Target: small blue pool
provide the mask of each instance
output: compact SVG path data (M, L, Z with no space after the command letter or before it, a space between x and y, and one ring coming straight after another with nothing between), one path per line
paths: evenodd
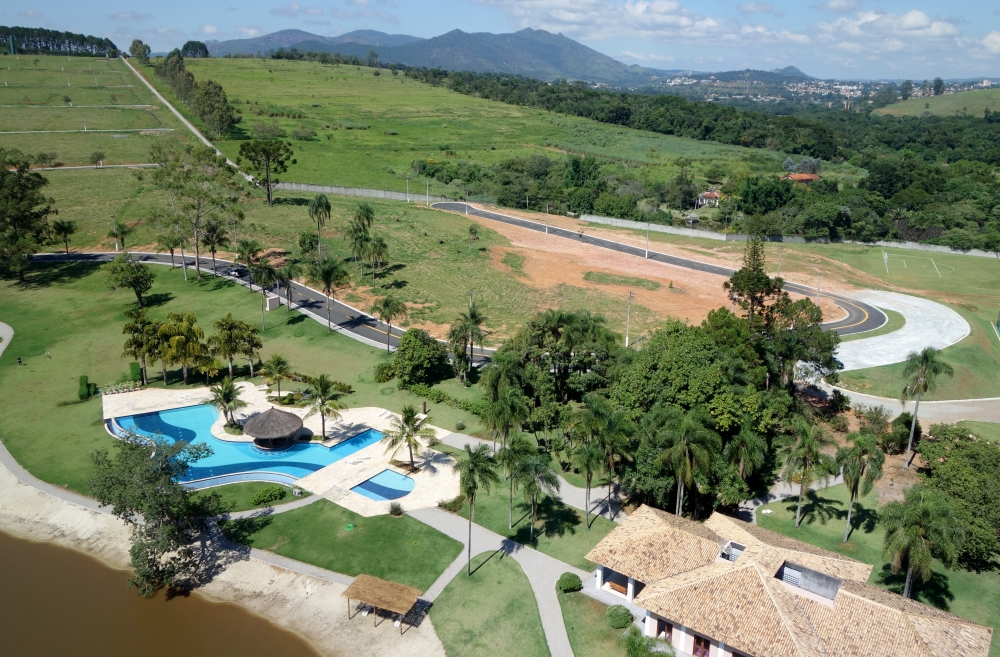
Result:
M376 501L387 501L399 499L413 490L415 483L411 478L388 469L379 473L367 480L351 488L352 491Z
M286 482L304 477L381 440L384 436L380 431L369 429L331 447L311 443L295 444L280 450L262 450L252 443L223 441L211 435L211 427L219 415L219 411L211 405L198 405L157 412L116 418L116 422L121 428L139 435L153 437L159 436L171 442L181 441L196 444L207 444L213 451L212 455L193 464L189 469L184 481L191 482L219 478L231 478L249 473L261 480ZM249 481L251 477L238 477Z

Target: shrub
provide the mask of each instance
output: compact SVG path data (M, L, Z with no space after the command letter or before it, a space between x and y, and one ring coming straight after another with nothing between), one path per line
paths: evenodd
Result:
M851 403L850 398L839 390L834 390L829 400L833 412L840 413L849 410L851 407Z
M305 126L300 125L292 131L292 135L295 139L309 141L316 137L317 133Z
M431 380L435 372L445 368L448 362L448 356L446 347L435 339L426 331L419 329L409 329L400 340L393 364L394 372L403 385L426 383Z
M458 513L461 509L465 500L465 496L461 494L451 500L440 501L437 506L452 513Z
M632 622L633 618L629 609L622 605L613 605L608 608L606 612L606 617L610 626L615 629L623 629L629 626Z
M389 512L390 516L395 517L399 517L403 515L403 509L400 503L395 501L390 504Z
M82 375L79 379L79 383L78 396L81 401L85 401L90 398L91 394L91 390L87 375Z
M263 488L251 497L251 502L254 506L258 506L276 501L281 499L285 496L286 492L284 487L277 485L274 485Z
M836 415L831 419L830 424L833 429L838 432L842 433L847 432L849 427L847 418L843 415Z
M374 371L374 379L376 383L386 383L395 377L393 362L389 361L390 362L381 362L376 365Z
M466 429L466 424L462 421L458 421L455 426L457 432L458 431L462 431Z
M571 572L567 572L562 574L557 582L557 588L564 593L574 592L582 589L582 583L579 576ZM631 617L629 621L631 623Z
M131 362L129 365L129 381L136 382L142 382L142 372L141 365L137 362Z

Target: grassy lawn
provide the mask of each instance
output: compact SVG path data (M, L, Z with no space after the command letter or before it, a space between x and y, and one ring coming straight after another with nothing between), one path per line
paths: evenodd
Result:
M33 268L24 287L8 279L0 280L0 320L13 326L15 337L0 359L0 398L17 412L0 413L0 437L17 460L34 475L50 483L85 493L93 471L88 454L99 448L110 448L112 440L102 427L100 399L76 403L79 376L86 374L98 386L117 381L128 371L128 359L121 359L123 312L135 302L130 291L109 291L95 265L69 264ZM392 385L374 383L373 367L385 357L384 352L336 333L328 334L325 326L282 308L270 314L267 331L262 334L264 359L274 352L283 353L297 371L313 376L323 373L353 386L354 392L342 399L349 407L376 406L399 412L405 403L419 404L422 400ZM212 322L228 312L248 322L259 322L260 297L230 282L209 277L184 283L181 272L167 267L151 267L157 279L148 297L150 316L162 320L168 311L193 311L209 336L213 332ZM428 408L434 424L451 428L460 420L472 431L480 429L476 416L435 403ZM168 372L172 387L179 387L179 370ZM159 386L159 367L153 366L151 379ZM17 368L16 357L21 356L27 366ZM191 383L202 384L196 375Z
M953 94L909 99L874 111L874 113L898 116L920 116L927 114L936 116L973 115L981 118L987 108L993 111L1000 109L1000 89L992 88L975 90Z
M757 510L757 519L761 526L873 565L870 582L898 593L902 592L906 572L893 575L888 564L882 557L883 531L875 524L877 513L874 497L865 498L855 512L854 530L847 545L841 543L845 526L847 505L846 487L839 485L812 494L804 507L804 519L799 529L794 528L795 500L771 503ZM948 570L935 561L934 576L925 584L915 583L916 598L926 603L990 627L1000 627L1000 573L994 572L979 574L962 570ZM990 653L991 657L1000 657L1000 642L994 641ZM762 514L760 509L772 509L774 514Z
M888 319L887 323L883 326L875 330L862 333L841 336L841 342L847 342L855 340L881 336L901 329L905 324L905 319L903 315L895 311L887 309L881 309L886 315Z
M1000 424L996 423L969 421L959 421L958 425L978 435L987 441L1000 443Z
M606 611L608 606L581 593L567 593L557 592L566 629L575 657L607 657L624 655L624 650L616 645L617 640L624 631L611 628L606 620Z
M195 495L200 496L206 496L214 493L219 495L226 510L233 512L242 511L269 506L277 506L305 498L311 495L308 491L302 490L299 497L293 496L289 488L283 487L286 492L285 497L273 504L254 505L251 501L252 496L262 489L279 484L264 482L244 482L224 485L203 490Z
M517 655L521 657L544 657L550 655L530 583L521 568L514 559L503 553L487 552L474 557L472 565L474 571L472 577L467 577L464 571L455 577L436 600L430 610L429 615L449 657L497 657L503 655Z
M426 591L461 551L462 544L408 516L396 518L386 515L367 518L352 514L346 509L326 500L284 513L226 522L223 528L227 536L237 542L347 575L368 574L412 586ZM344 526L350 522L356 524L353 530L345 531Z

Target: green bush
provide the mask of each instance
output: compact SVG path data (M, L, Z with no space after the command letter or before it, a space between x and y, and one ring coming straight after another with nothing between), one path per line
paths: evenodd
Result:
M442 391L423 384L416 384L400 387L418 396L426 398L435 403L442 403L454 408L468 412L482 417L486 410L487 402L483 400L472 401L457 399Z
M557 582L557 588L564 593L574 592L582 589L582 583L579 576L571 572L567 572L562 574Z
M81 375L79 379L78 397L81 401L85 401L89 399L97 393L97 385L89 382L88 375Z
M435 339L426 331L419 329L409 329L401 338L395 355L393 368L395 375L399 378L401 385L410 385L431 382L435 372L446 369L448 361L448 356L446 347Z
M452 513L457 513L461 510L465 500L465 496L460 494L460 495L451 500L443 501L438 503L439 508L441 508Z
M835 415L830 421L830 425L835 431L843 433L848 431L849 427L847 418L843 415Z
M466 424L462 421L458 421L455 427L457 432L458 431L462 431L466 429Z
M381 362L376 365L374 371L374 379L376 383L386 383L395 377L392 361L388 362Z
M251 503L255 506L266 504L282 499L286 495L286 491L284 487L276 485L266 487L255 493L251 498Z
M131 362L129 365L129 381L138 382L142 382L142 369L140 363L136 362Z
M629 626L632 622L633 618L629 609L622 605L613 605L608 608L606 612L606 617L610 626L615 629L623 629Z
M400 503L395 501L390 504L389 512L390 516L399 517L403 515L403 509Z

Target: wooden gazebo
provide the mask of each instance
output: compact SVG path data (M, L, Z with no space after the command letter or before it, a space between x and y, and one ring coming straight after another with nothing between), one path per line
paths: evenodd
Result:
M378 610L382 609L399 615L399 621L400 633L403 633L402 621L419 599L421 592L416 588L381 579L370 575L361 574L357 576L353 582L341 595L347 599L349 619L353 618L351 614L351 600L357 600L374 608L374 625L378 626Z
M294 441L294 437L303 426L303 420L295 414L277 409L273 407L268 410L253 417L246 422L243 428L244 434L253 438L256 445L269 449L286 446Z

